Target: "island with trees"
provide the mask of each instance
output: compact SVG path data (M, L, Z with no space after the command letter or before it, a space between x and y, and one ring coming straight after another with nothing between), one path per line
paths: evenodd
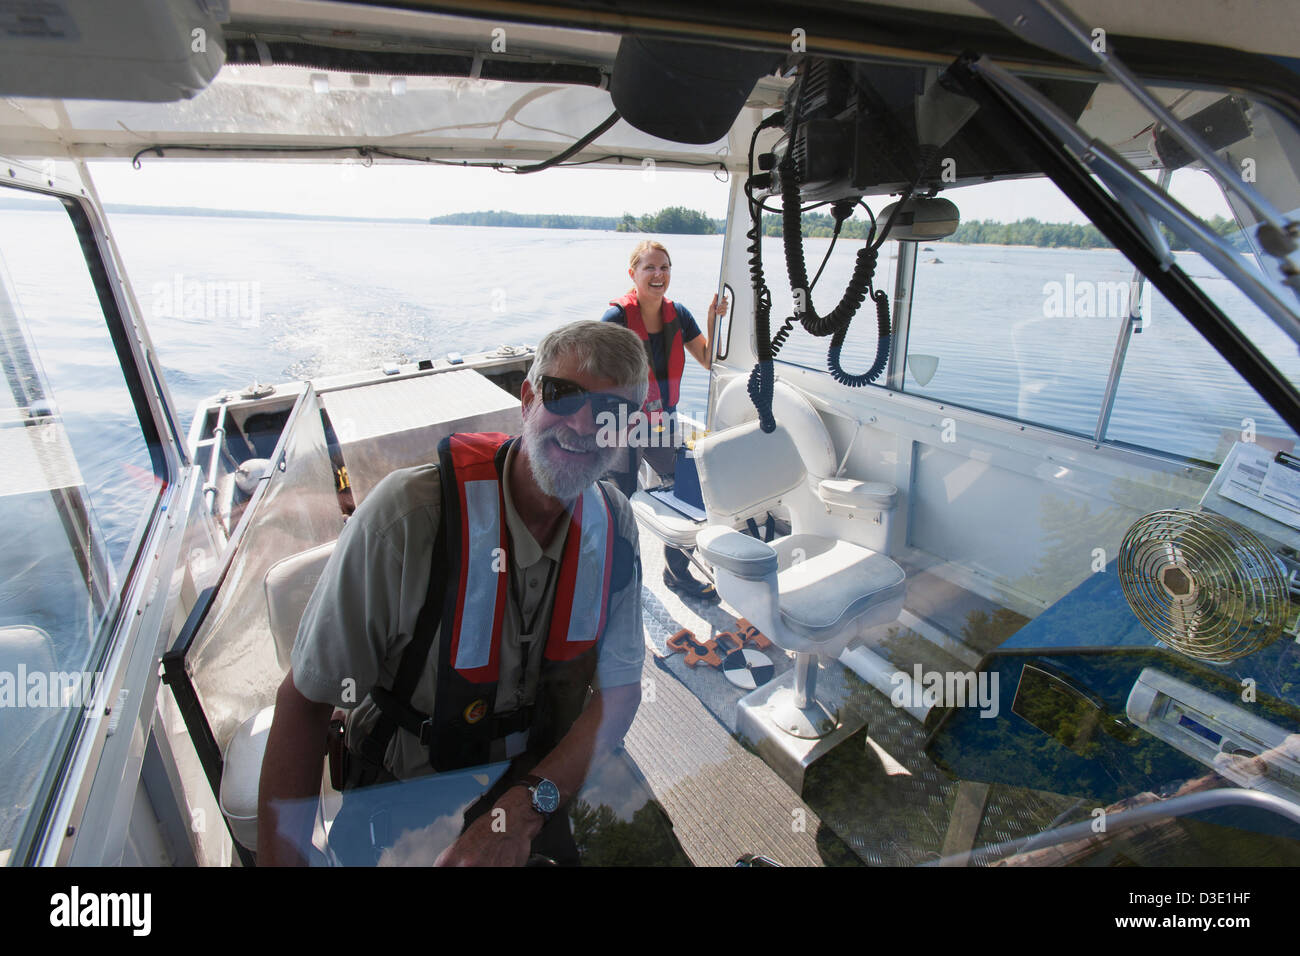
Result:
M484 211L450 214L429 218L430 224L562 229L582 229L669 234L712 234L722 232L724 222L712 219L701 212L674 205L639 217L627 212L620 217L606 217L563 214L525 214L502 211Z
M562 214L528 214L499 211L480 211L448 214L427 219L346 216L302 213L109 203L104 206L109 214L129 214L323 221L346 223L423 223L442 225L558 229L579 229L636 233L708 235L725 233L725 221L712 218L700 211L674 206L638 216L626 211L621 217ZM940 241L962 244L1016 245L1044 248L1111 248L1111 244L1092 224L1045 222L1029 218L1010 222L975 220L963 221L952 235ZM802 215L803 238L830 238L834 233L834 220L829 214L809 211ZM1241 252L1249 251L1247 241L1234 220L1215 215L1205 224ZM869 220L855 216L844 221L839 237L848 240L865 240L870 228ZM780 215L769 213L763 216L763 235L771 237L783 236L783 223ZM34 199L0 199L0 209L41 209L46 207ZM1161 224L1161 230L1172 251L1184 251L1189 247Z

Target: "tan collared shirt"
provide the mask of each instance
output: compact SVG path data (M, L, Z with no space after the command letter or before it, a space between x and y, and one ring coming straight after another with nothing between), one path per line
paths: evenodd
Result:
M373 685L392 687L402 654L412 637L430 580L431 556L440 517L439 468L433 464L393 472L375 488L349 520L304 613L291 657L295 685L307 699L355 708L349 716L347 733L349 746L374 724L379 712L366 694ZM534 539L515 507L507 480L504 489L506 523L510 539L510 598L503 626L496 713L504 713L534 701L568 523L563 521L553 540L544 548ZM641 622L639 561L625 584L611 594L605 631L599 646L596 687L611 687L640 682L644 654ZM388 749L387 768L400 778L429 772L427 752L412 734L399 729ZM434 640L423 675L412 698L413 708L432 715L441 634ZM637 547L635 520L625 498L607 484L618 535ZM516 445L507 453L506 474L515 466ZM523 628L533 621L531 634Z

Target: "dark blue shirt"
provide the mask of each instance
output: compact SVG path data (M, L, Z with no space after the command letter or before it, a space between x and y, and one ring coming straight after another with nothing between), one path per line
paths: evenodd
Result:
M668 357L664 341L664 334L662 330L658 332L648 333L653 363L654 374L659 383L660 394L666 400L669 393L667 386L669 377L668 370ZM694 317L686 307L674 301L676 317L681 329L683 346L700 335L701 331ZM612 305L602 317L602 321L613 322L627 327L625 312L621 306Z

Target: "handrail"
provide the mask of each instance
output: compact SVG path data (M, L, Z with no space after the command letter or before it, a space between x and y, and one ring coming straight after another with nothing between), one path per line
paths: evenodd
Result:
M1300 806L1275 795L1252 790L1228 788L1183 795L1132 809L1107 814L1104 832L1095 830L1097 820L1089 820L985 847L977 848L924 864L928 866L967 866L972 857L1003 858L1031 850L1039 850L1078 840L1092 840L1097 842L1120 831L1130 829L1154 820L1176 817L1223 807L1239 806L1264 810L1275 813L1300 826Z

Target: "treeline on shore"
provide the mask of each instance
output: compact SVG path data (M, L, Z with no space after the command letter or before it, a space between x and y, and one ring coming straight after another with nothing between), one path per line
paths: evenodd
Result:
M669 234L715 234L723 231L724 221L712 219L703 213L675 205L640 217L625 212L621 217L608 217L559 214L525 214L502 211L484 211L450 214L429 219L430 224L563 229L582 229Z
M625 213L620 217L581 216L562 214L525 214L495 211L450 214L429 219L432 224L535 228L608 230L630 233L684 234L703 235L721 233L725 227L725 221L712 219L700 211L674 206L641 216ZM966 244L1022 245L1049 248L1111 248L1111 243L1091 224L1043 222L1031 217L1011 222L976 220L962 222L956 231L944 241ZM802 215L802 235L806 238L828 238L834 233L834 220L829 214L810 212ZM1207 223L1217 234L1228 237L1234 246L1245 249L1245 242L1233 220L1214 215ZM839 236L845 239L866 239L870 228L868 219L851 218L845 221ZM777 214L765 214L763 221L764 236L783 236L783 219ZM1172 250L1184 250L1188 246L1161 226Z
M1050 248L1112 248L1111 244L1094 225L1086 224L1043 222L1031 217L1011 222L999 222L991 220L962 221L954 233L943 241L965 244L1017 245ZM828 214L806 212L802 218L802 235L806 238L827 238L834 234L834 219ZM1243 250L1247 248L1245 239L1238 230L1235 221L1216 215L1207 221L1207 225L1219 235L1227 238L1234 247ZM869 220L853 218L845 221L840 233L842 239L866 239L870 229ZM779 215L769 214L764 216L764 235L769 236L783 236L783 222ZM1160 229L1173 251L1187 250L1187 244L1173 235L1162 223Z
M1101 248L1111 245L1094 226L1069 223L1049 223L1030 218L1013 222L998 222L990 220L977 220L961 222L956 231L944 241L966 244L990 244L1050 247ZM803 216L802 233L805 238L823 238L833 236L834 220L829 214L807 213ZM845 221L839 236L845 239L866 239L870 230L870 220L854 218ZM768 236L783 236L783 221L778 215L766 215L764 221L764 234Z

